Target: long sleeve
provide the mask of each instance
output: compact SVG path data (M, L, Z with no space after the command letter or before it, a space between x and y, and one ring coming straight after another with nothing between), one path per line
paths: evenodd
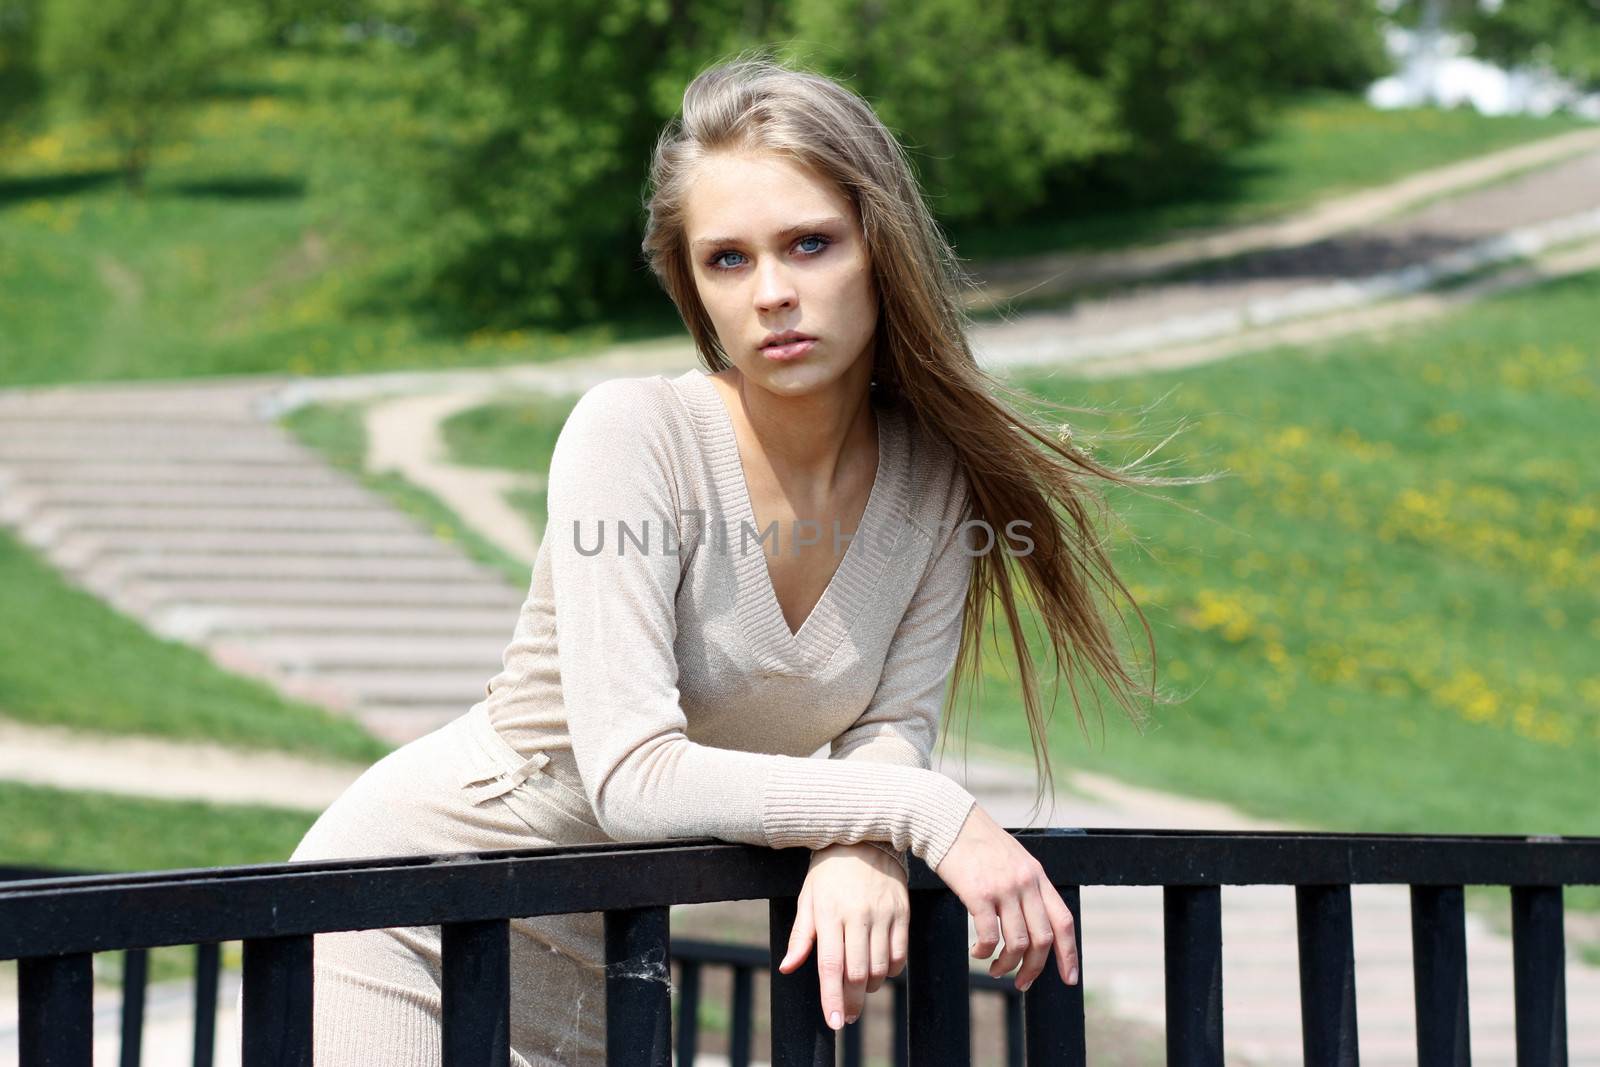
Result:
M878 686L862 715L831 743L829 759L870 761L929 769L964 619L972 559L960 546L959 525L965 518L966 480L956 467L949 506L942 520L945 540L933 554L893 639ZM890 851L905 868L905 853L874 842Z
M676 597L682 573L680 514L693 506L679 501L676 449L667 425L669 399L640 379L616 379L591 388L574 407L553 451L547 495L549 551L561 686L572 750L585 791L603 831L617 840L708 837L776 847L821 847L832 842L885 841L936 865L957 834L973 799L957 782L923 767L852 760L827 760L714 747L690 741L678 691ZM692 544L699 529L685 531Z

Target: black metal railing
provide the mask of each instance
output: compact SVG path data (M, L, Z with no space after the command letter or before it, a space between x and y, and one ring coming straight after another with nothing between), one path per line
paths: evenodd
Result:
M0 959L18 959L22 1065L90 1063L92 953L244 941L244 1067L310 1064L312 1026L312 935L318 932L436 924L441 926L444 1064L508 1064L509 918L596 911L605 913L607 1058L613 1065L668 1065L672 1056L669 913L671 904L767 899L773 953L737 957L733 963L769 969L771 1055L775 1066L833 1064L839 1038L822 1020L814 953L793 975L770 970L785 948L810 853L730 844L672 841L23 880L0 886ZM1054 962L1018 1001L1023 1060L1030 1065L1085 1063L1083 989L1093 978L1093 960L1081 960L1080 885L1159 885L1164 891L1167 1061L1171 1064L1223 1064L1221 886L1293 885L1297 902L1303 1047L1306 1064L1358 1063L1350 886L1401 883L1411 888L1419 1065L1470 1063L1463 886L1510 886L1518 1067L1555 1067L1567 1063L1563 885L1600 884L1600 838L1046 829L1014 831L1017 838L1042 864L1073 913L1080 936L1080 983L1069 987L1053 976ZM912 859L910 957L894 1007L905 1057L913 1065L970 1063L972 979L968 966L966 908L925 865ZM691 983L683 969L705 963L680 951L680 1039L694 1028ZM748 1053L750 994L735 978L734 1045Z

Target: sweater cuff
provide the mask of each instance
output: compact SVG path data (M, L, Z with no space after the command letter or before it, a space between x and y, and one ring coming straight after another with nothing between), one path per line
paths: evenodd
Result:
M908 849L934 869L952 845L977 800L953 779L933 770L884 764L864 765L832 760L797 759L783 762L769 774L762 804L762 830L771 848L804 847L816 849L835 842L884 841L897 850Z
M905 875L909 880L909 863L906 851L896 849L884 842L878 841L868 841L869 844L895 859Z

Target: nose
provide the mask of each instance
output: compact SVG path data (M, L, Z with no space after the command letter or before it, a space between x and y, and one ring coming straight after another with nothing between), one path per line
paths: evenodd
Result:
M758 309L764 311L784 307L793 307L797 302L797 294L788 271L774 258L769 257L759 261L756 268L755 302Z

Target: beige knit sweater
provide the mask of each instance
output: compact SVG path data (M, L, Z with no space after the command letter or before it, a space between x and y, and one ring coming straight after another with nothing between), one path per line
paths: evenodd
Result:
M709 837L781 848L870 840L939 865L976 801L961 785L928 767L956 649L972 561L957 532L966 515L966 481L948 444L918 427L907 412L878 407L879 463L865 512L830 583L799 631L791 633L772 588L728 408L703 370L610 380L584 393L561 431L549 469L547 527L514 635L485 698L491 724L520 753L544 753L540 767L587 802L593 825L615 840ZM778 550L792 553L794 528L777 524ZM825 545L835 530L800 530ZM827 745L830 759L808 758Z

